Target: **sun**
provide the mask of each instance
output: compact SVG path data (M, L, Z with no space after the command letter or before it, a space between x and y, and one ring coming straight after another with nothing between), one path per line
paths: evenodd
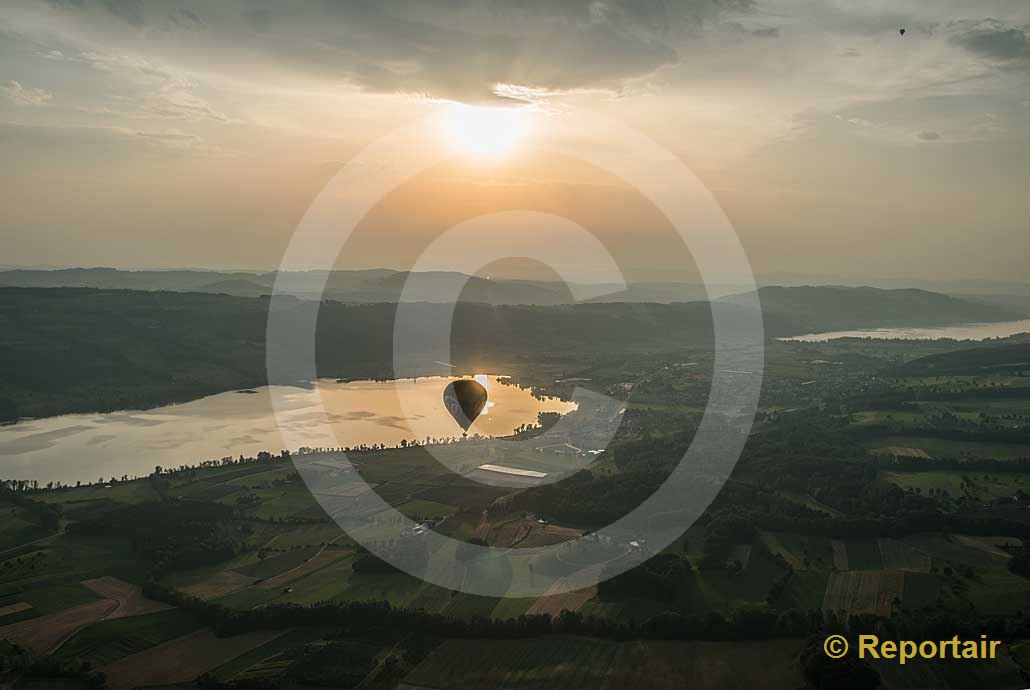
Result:
M494 156L510 152L525 135L528 128L528 108L524 106L511 107L505 106L477 106L461 104L453 104L446 115L446 123L447 137L453 146L466 154L481 156Z

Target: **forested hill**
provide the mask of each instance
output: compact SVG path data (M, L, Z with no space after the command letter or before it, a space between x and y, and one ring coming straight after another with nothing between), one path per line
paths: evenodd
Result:
M216 392L259 386L265 384L265 341L270 299L198 293L121 291L78 288L50 289L0 288L0 406L26 417L68 412L132 408L191 399ZM707 302L676 304L589 304L553 307L502 306L460 302L455 311L452 332L454 361L499 362L546 352L563 353L573 359L596 354L675 350L685 345L704 346L710 339L711 317ZM395 304L348 305L330 301L322 302L286 299L278 307L298 315L307 310L318 310L317 359L320 376L391 377ZM421 316L430 322L447 317L447 305L422 304Z
M1030 341L1018 342L1006 342L999 344L989 344L978 347L971 347L949 352L931 355L914 360L900 367L897 372L903 376L979 375L995 373L999 374L1026 375L1030 370ZM1021 340L1018 335L1015 340Z
M354 304L397 302L410 273L385 269L287 272L240 272L183 270L156 271L152 270L131 271L108 268L73 268L53 270L37 270L19 269L0 272L0 286L54 288L73 287L151 291L200 292L246 297L257 297L271 294L274 290L305 299L318 300L324 298ZM572 303L570 292L561 282L518 280L491 280L453 272L439 271L419 273L417 285L409 285L406 289L418 291L414 299L433 302L448 302L452 293L463 288L468 300L493 304L521 304L548 305Z
M839 330L899 326L933 326L966 323L1003 321L1027 318L1030 313L1018 307L993 304L916 289L883 289L868 287L815 286L790 287L768 286L757 290L767 322L774 324L776 329L798 334ZM719 301L741 303L741 296L730 296Z
M265 384L265 336L270 300L266 297L236 297L220 294L68 288L0 288L0 418L145 407ZM480 364L522 361L547 353L582 363L597 355L626 355L636 352L669 352L708 346L711 336L711 306L706 302L672 303L592 303L552 306L499 306L461 302L455 312L452 331L453 361ZM934 304L946 304L944 314L929 315L942 321L948 313L954 321L970 320L973 307L944 296L919 292L825 288L773 289L762 289L766 336L775 337L811 331L889 325L916 310L932 310ZM291 314L318 309L317 359L320 376L391 377L394 304L353 305L286 298L282 304ZM445 318L450 307L427 303L419 307L428 323ZM742 314L745 307L719 300L715 305L731 318ZM907 309L900 309L898 293L916 293L903 301ZM978 310L976 320L986 320L985 313L1001 313ZM877 317L877 302L885 316Z
M449 304L459 290L464 301L500 305L558 306L574 303L571 290L562 282L537 278L518 278L503 274L492 279L445 271L411 273L387 269L275 272L176 270L122 270L110 268L75 268L52 270L0 270L0 287L54 288L81 287L111 290L197 292L256 298L274 292L317 301L324 299L350 304L397 303L403 290L411 300ZM933 325L1010 320L1030 316L1025 298L1007 302L1001 297L953 297L923 290L828 286L783 287L771 286L759 289L766 316L793 333L896 325ZM630 283L626 286L583 285L592 302L679 303L707 299L708 293L701 283ZM729 285L712 285L713 294L725 294L735 289ZM741 303L740 295L719 299L726 304Z

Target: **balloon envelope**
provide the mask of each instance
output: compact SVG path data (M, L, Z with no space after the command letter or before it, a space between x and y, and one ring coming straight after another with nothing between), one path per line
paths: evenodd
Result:
M461 379L450 383L444 390L443 397L447 410L459 425L466 432L485 407L487 400L487 393L486 388L475 380L467 379Z

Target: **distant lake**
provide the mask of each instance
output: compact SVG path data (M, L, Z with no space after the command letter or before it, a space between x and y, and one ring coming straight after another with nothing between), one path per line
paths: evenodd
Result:
M1001 338L1030 331L1030 319L1015 321L958 325L935 327L903 327L826 332L779 338L779 340L788 341L822 342L839 338L862 338L914 340L923 339L985 340L991 338Z
M230 456L253 456L262 450L277 453L284 448L271 405L270 387L246 391L226 392L190 402L141 411L124 411L100 414L78 414L23 421L0 428L0 478L72 483L150 474L157 464L167 468ZM422 437L459 438L462 431L447 412L441 394L452 378L430 377L382 382L321 380L310 388L282 388L288 406L280 421L301 432L317 424L320 398L340 446L383 444L393 447L416 436L408 426L397 394L403 390L406 408L417 421ZM512 384L499 375L480 375L475 377L488 388L489 404L470 429L469 435L507 436L523 425L535 425L541 412L570 413L577 404L555 398L536 399L529 390Z

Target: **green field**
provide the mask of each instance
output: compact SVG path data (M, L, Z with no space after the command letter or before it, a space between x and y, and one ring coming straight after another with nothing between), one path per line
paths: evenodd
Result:
M849 570L879 570L884 567L878 540L848 540L845 542L848 558Z
M918 490L925 495L931 492L945 492L945 495L955 499L966 496L976 500L987 501L1002 497L1011 497L1019 491L1030 492L1030 474L1012 472L966 471L940 470L942 471L912 472L883 471L881 475L883 479L904 489Z
M815 570L828 571L833 565L833 556L829 538L822 537L782 533L763 532L761 538L767 549L772 553L781 555L796 570Z
M286 552L269 555L253 564L234 569L241 574L261 580L273 577L289 571L299 566L314 557L321 550L318 546L294 548Z
M344 530L334 523L329 523L322 525L305 525L297 527L262 525L266 529L261 532L261 546L278 549L289 549L306 546L320 546L334 543L345 542L349 539Z
M932 566L932 560L930 555L902 541L883 538L879 540L879 547L883 561L884 568L917 572L929 572Z
M413 519L423 519L440 520L456 512L457 508L452 505L440 503L435 501L418 498L397 506L398 510L405 515Z
M991 442L954 440L908 435L887 435L865 442L866 447L872 449L894 446L923 449L933 458L956 458L967 457L989 459L1014 459L1030 457L1030 448L1025 444L995 443Z
M889 618L895 612L904 592L904 574L894 571L865 570L833 573L830 577L824 597L822 608L827 611L851 614L871 614Z
M528 690L544 687L553 690L590 688L600 690L677 690L695 687L749 690L756 687L783 688L801 687L804 683L795 660L802 644L792 640L751 643L659 642L617 643L579 638L506 641L449 641L433 652L405 678L400 688L404 690L427 687L445 690Z
M963 661L937 661L917 660L902 666L896 662L884 660L871 662L871 666L881 675L882 687L891 690L926 690L930 688L948 688L958 690L1009 690L1026 686L1016 663L1003 651L996 661L971 663Z
M979 540L957 535L920 535L907 538L903 541L930 555L935 569L943 577L942 590L945 595L944 604L958 607L971 605L986 613L998 613L1015 610L1030 610L1030 591L1026 586L1026 580L1008 570L1008 555L999 549L993 548ZM966 577L967 569L971 569L973 578Z
M4 551L46 536L52 531L41 527L26 510L12 504L0 503L0 559Z
M39 496L39 500L64 504L66 512L75 512L78 507L94 501L116 501L122 503L131 503L156 500L158 496L151 485L147 482L136 481L132 482L120 482L113 484L95 484L73 488L68 488L44 493Z
M99 621L77 632L60 647L57 653L58 658L70 660L75 659L88 661L96 667L133 654L161 643L189 633L201 627L194 618L178 610L170 610L141 616Z
M224 682L253 682L263 678L280 676L293 660L284 652L319 639L329 632L320 628L313 628L293 631L277 638L218 667L211 672L212 677Z

